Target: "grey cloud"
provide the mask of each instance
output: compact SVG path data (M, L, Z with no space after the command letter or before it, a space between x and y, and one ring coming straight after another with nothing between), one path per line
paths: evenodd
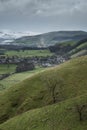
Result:
M13 11L17 10L20 11L25 14L28 14L30 12L33 14L40 15L49 16L53 15L57 15L67 13L74 13L76 11L83 11L82 9L87 7L87 1L85 0L0 0L0 8L1 8L0 10L3 11L7 11L7 10L15 12Z
M0 2L4 3L5 2L12 1L10 0L0 0Z
M37 29L40 25L41 30L43 30L49 28L53 29L58 28L56 29L67 28L78 28L81 26L83 29L83 23L86 28L86 24L87 20L85 15L87 14L87 0L0 0L0 24L1 26L4 25L8 27L10 27L14 25L17 26L19 26L20 23L20 28L24 28L24 25L31 29L36 29L37 32Z

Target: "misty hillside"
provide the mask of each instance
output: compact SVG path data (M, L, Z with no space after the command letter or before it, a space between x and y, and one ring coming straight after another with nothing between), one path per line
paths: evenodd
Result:
M16 44L21 45L19 44L24 45L33 46L36 47L34 46L39 47L45 47L53 45L59 42L59 43L62 42L73 41L77 41L81 40L85 38L87 38L87 32L81 31L54 31L56 32L51 32L38 35L32 36L27 36L19 38L13 41L15 42L12 43Z

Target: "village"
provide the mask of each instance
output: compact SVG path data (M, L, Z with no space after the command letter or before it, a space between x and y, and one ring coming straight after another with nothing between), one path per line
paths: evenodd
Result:
M9 68L10 70L11 65L14 65L12 64L16 65L15 71L11 73L1 74L0 75L0 80L2 80L6 78L15 73L18 73L26 71L31 71L36 69L37 67L42 68L52 67L62 63L66 61L67 59L68 61L68 59L62 56L57 55L53 55L51 56L45 56L47 57L40 56L26 57L22 57L14 56L10 57L6 56L0 56L0 65L6 65L8 70Z
M17 64L22 63L20 64L25 63L25 64L28 63L32 63L36 66L48 67L52 66L57 65L66 61L67 59L65 57L58 55L54 55L50 56L45 56L47 57L40 56L26 57L22 57L14 56L10 57L6 56L8 57L4 56L0 56L0 64Z

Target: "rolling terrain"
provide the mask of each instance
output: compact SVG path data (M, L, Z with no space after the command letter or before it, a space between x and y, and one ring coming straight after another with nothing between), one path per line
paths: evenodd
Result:
M56 45L54 44L63 42L72 41L77 41L87 38L87 32L81 31L54 31L56 32L51 32L38 35L32 36L27 36L19 38L13 41L14 42L10 44L23 45L24 45L32 47L47 47L52 45Z
M13 42L9 42L9 44L0 45L0 53L4 53L5 55L12 56L16 55L17 56L25 56L25 57L30 55L31 56L40 56L51 55L50 51L59 55L67 56L71 58L80 56L85 55L87 54L87 32L81 31L57 31L55 32L51 32L37 35L33 36L27 36L21 37L17 39L16 38Z
M87 56L81 56L83 57L76 58L62 64L58 66L45 70L45 71L32 76L27 79L16 85L13 85L13 87L7 89L7 90L0 92L0 121L1 125L0 126L0 130L45 130L52 130L86 130L87 128L87 112L86 114L87 108ZM78 111L77 106L81 107L84 106L84 111L82 111L84 116L82 116L82 120L81 121L79 115ZM54 86L56 85L54 93L55 99L55 104L54 102L52 94L52 87L50 87L51 83L53 87Z
M49 47L50 51L57 54L58 55L62 55L67 56L71 58L82 56L87 55L87 39L82 39L84 40L81 40L77 42L70 42L72 41L68 42L58 43L53 46L51 46Z
M31 76L41 72L45 70L45 68L43 68L37 67L35 70L29 71L19 73L15 73L11 75L10 75L2 80L0 80L0 91L1 91L13 86L14 85L15 85L28 78L31 77ZM15 67L13 72L13 69L12 72L10 67L10 73L16 72L15 71ZM4 70L5 75L7 72L9 72ZM5 67L2 68L7 69Z

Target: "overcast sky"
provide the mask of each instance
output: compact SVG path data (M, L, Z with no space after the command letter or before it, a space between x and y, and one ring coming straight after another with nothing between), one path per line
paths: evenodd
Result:
M28 31L38 33L40 33L59 30L86 30L87 32L87 0L0 0L0 30L7 29L5 30L20 31Z

